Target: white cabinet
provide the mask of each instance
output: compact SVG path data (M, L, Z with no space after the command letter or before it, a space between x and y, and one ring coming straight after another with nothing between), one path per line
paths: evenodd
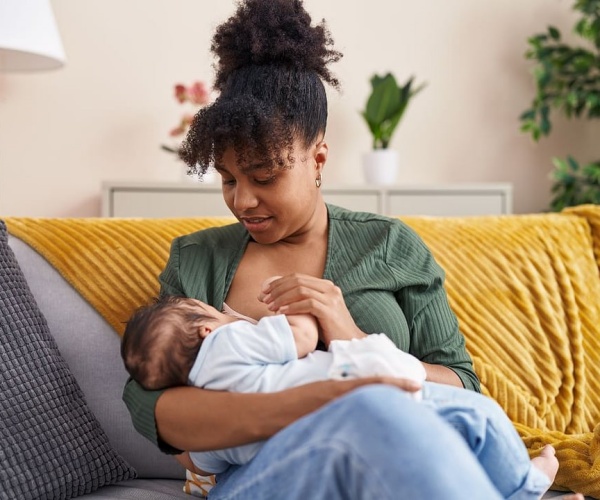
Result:
M354 210L393 215L464 216L473 215L491 215L510 214L512 210L512 185L503 183L484 183L480 184L453 184L409 186L372 187L332 185L321 187L326 202ZM222 198L220 184L125 182L105 182L103 186L102 215L106 217L180 217L203 216L231 216Z

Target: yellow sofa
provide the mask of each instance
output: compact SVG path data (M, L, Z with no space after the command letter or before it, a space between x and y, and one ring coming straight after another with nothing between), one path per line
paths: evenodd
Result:
M560 466L554 489L579 491L600 499L600 206L580 206L561 213L457 218L403 217L424 239L447 274L446 285L451 304L458 317L484 391L503 406L524 440L533 457L546 442L555 445ZM166 261L170 241L174 236L210 226L231 223L232 219L200 218L174 219L44 219L6 218L6 224L11 235L29 244L45 257L94 307L118 333L135 307L147 301L158 292L156 277Z

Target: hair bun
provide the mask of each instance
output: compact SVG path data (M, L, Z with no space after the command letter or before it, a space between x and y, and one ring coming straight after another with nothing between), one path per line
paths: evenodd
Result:
M311 18L304 8L302 0L244 0L239 5L235 14L217 28L212 43L211 49L218 58L217 71L214 87L221 91L230 74L241 67L252 65L282 65L302 70L314 71L326 82L335 87L339 86L338 80L332 76L326 66L331 62L336 62L342 57L341 53L332 49L333 41L323 19L319 25L311 26Z

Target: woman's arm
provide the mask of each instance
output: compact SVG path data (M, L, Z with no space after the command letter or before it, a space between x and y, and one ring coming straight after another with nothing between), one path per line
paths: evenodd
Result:
M391 234L390 241L396 244L390 244L387 258L391 268L401 276L408 274L414 276L412 284L397 290L396 296L411 330L410 352L422 361L427 371L427 380L466 388L479 392L480 386L478 378L474 370L472 360L466 348L466 341L459 329L458 320L450 306L444 285L445 279L445 272L435 260L433 255L421 239L414 232L413 243L409 246L404 244L408 237L399 225ZM399 247L406 249L402 261L399 257Z
M252 442L267 439L296 420L316 410L337 398L361 386L381 383L393 385L403 390L414 392L420 388L419 384L410 380L385 377L369 377L361 379L342 381L329 381L316 382L274 393L251 394L233 393L205 390L192 387L180 387L166 390L159 396L155 410L156 422L159 439L180 450L197 451L204 451L242 445Z
M422 363L426 371L426 380L428 381L451 385L458 387L465 387L460 377L451 369L443 365L432 364L423 362Z

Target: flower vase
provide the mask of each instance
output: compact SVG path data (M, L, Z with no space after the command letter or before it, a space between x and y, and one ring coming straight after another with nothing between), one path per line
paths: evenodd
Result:
M370 184L383 185L392 185L396 182L398 171L398 155L397 151L388 149L375 149L363 155L363 171L366 182Z

